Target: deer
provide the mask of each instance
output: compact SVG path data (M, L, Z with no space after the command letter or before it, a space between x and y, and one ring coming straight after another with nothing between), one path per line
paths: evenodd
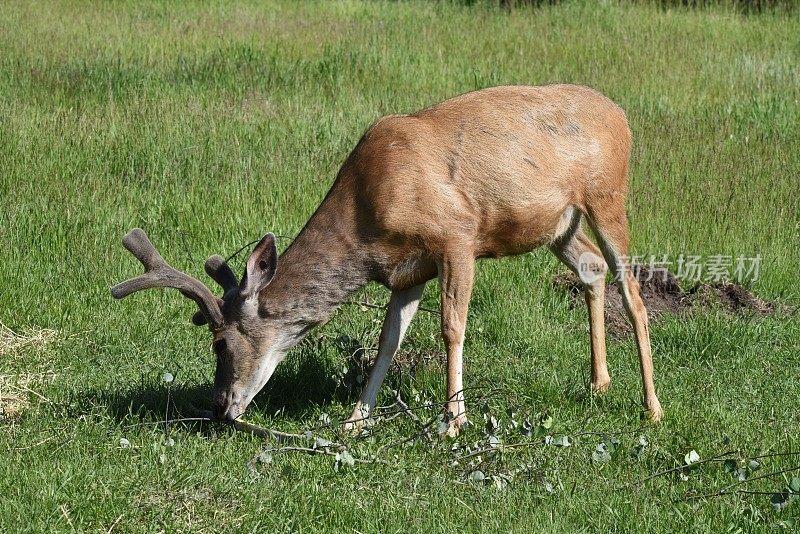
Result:
M141 229L133 229L123 238L123 246L145 266L145 273L112 287L111 293L117 300L146 288L175 288L198 304L193 323L210 327L216 363L213 391L214 419L231 422L239 418L290 350L315 327L327 322L337 308L368 282L378 282L391 291L382 326L376 359L353 411L342 427L358 433L370 416L382 384L419 305L427 282L437 277L440 288L440 326L446 354L446 434L456 436L467 421L463 380L463 352L468 311L477 259L519 255L545 245L582 280L588 313L591 362L591 393L605 394L611 382L606 360L604 297L606 273L611 270L635 335L643 387L643 416L655 423L664 415L655 391L647 312L628 261L629 228L626 210L631 134L624 111L609 98L589 87L563 84L542 86L500 86L465 93L414 113L383 116L371 125L344 162L326 196L292 243L279 256L275 236L267 232L250 253L241 281L221 256L210 256L204 270L223 289L221 298L195 278L168 265ZM591 258L595 276L586 276L586 258ZM597 240L595 245L582 226L585 220Z

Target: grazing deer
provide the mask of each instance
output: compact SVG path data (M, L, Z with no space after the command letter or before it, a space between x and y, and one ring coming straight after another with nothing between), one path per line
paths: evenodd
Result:
M590 327L592 391L602 393L609 387L604 330L604 276L609 264L617 276L618 286L637 341L647 417L657 422L663 415L654 387L647 315L637 283L624 259L628 255L629 237L625 205L631 139L624 112L608 98L589 88L569 84L538 87L512 86L491 88L464 94L413 114L384 116L371 126L343 164L329 192L296 239L279 258L273 234L264 236L249 256L241 283L219 255L207 260L205 270L224 289L221 300L197 279L169 267L139 228L127 233L122 244L145 265L146 273L113 287L112 295L119 299L144 288L172 286L197 303L200 309L193 321L210 326L217 362L213 396L215 417L231 421L240 416L290 350L314 327L326 321L340 304L369 281L378 281L392 291L380 337L378 354L366 385L345 428L358 429L368 417L391 362L418 307L426 282L437 276L441 287L441 329L447 355L447 410L452 416L448 433L455 434L466 420L462 378L462 353L476 258L517 255L546 244L572 271L579 272L582 257L596 258L601 274L585 283ZM580 228L584 218L599 241L599 250Z

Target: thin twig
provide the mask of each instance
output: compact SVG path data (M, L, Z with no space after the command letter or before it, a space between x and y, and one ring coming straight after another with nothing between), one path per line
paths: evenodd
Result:
M56 404L55 403L49 399L40 394L26 386L22 385L18 386L15 386L34 395L38 397L42 400L52 405Z
M426 435L430 432L430 428L438 419L438 417L427 422L420 430L417 434L408 437L395 442L394 442L381 446L373 457L375 460L388 450L404 444L415 440L424 435Z
M164 421L131 424L124 428L130 428L153 425L154 426L163 425L167 423L172 424L183 422L204 422L228 424L233 428L238 431L249 433L259 437L275 439L278 442L294 442L302 440L307 441L311 438L304 435L287 433L265 428L240 420L236 420L230 423L214 419L210 411L204 411L198 410L198 417L175 418Z
M521 448L525 448L545 445L544 441L538 440L534 441L530 441L507 444L502 444L492 447L492 446L477 450L463 456L458 457L457 460L462 460L470 458L491 452L499 452L501 453L510 450ZM554 434L554 436L569 436L569 434Z
M32 445L30 445L22 447L17 447L12 450L19 451L28 450L34 448L50 441L51 440L55 438L55 436L50 436Z
M778 457L793 456L800 455L800 451L795 452L787 452L771 453L747 458L751 460L767 458Z
M772 491L763 491L741 490L735 490L737 491L731 493L742 494L763 495L774 495L780 492Z
M385 305L379 305L371 303L364 301L346 301L344 304L363 306L369 308L385 310L388 307ZM421 306L417 308L418 310L427 312L436 315L440 315L440 310Z
M240 420L234 420L231 424L235 430L252 434L260 437L273 439L279 443L295 443L301 441L307 442L311 440L310 436L304 435L287 433L262 427ZM336 443L331 443L330 446L340 446Z
M393 391L395 398L396 404L402 409L403 413L407 415L420 429L424 429L425 427L424 423L413 412L405 402L402 398L399 390L395 390ZM431 439L427 432L422 434L422 437L430 443Z
M168 423L173 424L183 422L212 422L214 421L211 417L203 416L198 417L194 417L178 418L169 419ZM127 425L123 428L127 429L144 426L157 426L164 425L168 421L162 421L135 423Z
M573 437L594 436L616 436L630 434L640 433L644 431L647 427L641 426L635 429L616 431L607 432L589 431L582 431L577 433L571 434L567 433L566 435L569 435Z
M244 250L257 243L262 239L260 238L246 244L242 246L238 249L232 254L225 259L226 264L227 263L234 258ZM275 235L276 238L287 239L293 240L295 239L288 236L279 235Z
M460 460L464 460L485 454L491 452L503 452L504 449L518 448L516 447L524 444L512 444L504 446L489 447L477 450L465 455L461 456L456 459ZM531 445L526 443L523 445Z
M337 452L324 448L320 448L312 449L314 448L291 447L283 447L274 451L275 452L288 452L294 450L300 452L309 452L318 454L322 454L336 457ZM362 463L366 464L373 463L380 463L389 464L385 460L379 459L371 459L355 458L352 459L357 463Z
M225 259L225 263L227 263L232 259L234 258L240 253L247 248L254 244L258 243L261 239L257 239L255 240L250 242L244 245L237 250L232 254Z
M62 504L59 508L62 513L62 516L66 521L69 525L74 532L75 528L69 516L68 511L65 504Z
M737 450L731 450L707 459L701 460L688 465L682 465L655 473L652 474L635 482L624 485L617 488L619 490L634 486L638 486L652 479L671 473L683 470L687 468L692 468L696 466L720 460L722 458L729 456L738 452Z
M120 514L119 516L114 522L109 529L108 529L106 534L110 534L113 530L116 525L117 525L124 515L125 514Z
M408 410L413 410L428 409L434 407L442 407L446 406L447 402L455 398L460 393L484 388L483 384L464 388L451 395L445 402L437 401L433 401L418 405L411 406L407 406ZM355 419L349 419L348 422L354 423L363 422L369 419L373 419L377 417L382 417L404 412L403 407L398 409L378 414L374 413L367 416ZM495 393L504 391L504 388L493 388L476 400L480 401L485 400ZM333 427L339 424L331 422L315 427L312 431L318 431Z
M800 465L776 471L739 481L724 487L718 491L713 493L686 496L683 500L685 501L702 499L726 495L730 495L742 492L745 490L738 490L730 491L730 490L757 480L766 478L794 471L800 470ZM778 492L770 492L771 495Z
M314 455L323 455L335 457L340 452L346 449L342 446L337 447L338 451L331 450L327 447L314 448L295 446L287 446L273 449L267 449L252 458L248 463L251 465L256 462L262 453L266 452L271 454L291 452L296 452ZM377 458L366 459L352 457L353 461L357 463L368 464L380 463L389 465L387 461Z

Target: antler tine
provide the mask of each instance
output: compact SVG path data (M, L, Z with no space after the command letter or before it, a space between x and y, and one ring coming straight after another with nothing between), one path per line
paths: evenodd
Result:
M141 262L145 269L145 273L116 285L111 288L111 293L114 298L121 299L139 290L160 287L169 287L177 289L187 297L195 301L203 314L212 325L218 326L223 324L223 316L217 299L203 283L187 274L177 270L168 265L150 241L143 230L135 228L123 237L123 246L129 251Z
M229 295L229 291L233 290L238 291L238 283L235 274L222 257L218 255L213 255L206 260L205 267L206 273L214 279L223 289L223 297ZM208 321L202 312L197 312L192 317L192 322L197 326L204 326ZM221 309L224 305L224 299L217 299L217 303L219 304Z
M232 289L238 289L239 284L235 274L226 262L223 257L216 255L212 255L205 262L205 272L222 287L225 294Z

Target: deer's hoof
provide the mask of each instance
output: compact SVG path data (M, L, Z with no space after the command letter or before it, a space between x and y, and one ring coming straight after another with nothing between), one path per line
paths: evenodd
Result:
M460 427L454 423L451 422L448 427L445 433L440 437L445 438L457 438L460 433Z
M609 389L611 384L611 380L607 378L608 379L593 381L591 384L591 391L593 395L601 396L607 393Z
M465 416L461 416L449 422L446 430L442 433L440 435L441 438L456 438L460 433L462 428L464 428L469 424Z
M357 420L348 420L342 423L340 427L341 432L348 435L355 436L359 435L363 429L365 425L364 419L359 419Z
M651 403L649 407L645 407L644 416L647 421L651 423L659 423L664 418L664 413L658 401L655 401L655 403Z

